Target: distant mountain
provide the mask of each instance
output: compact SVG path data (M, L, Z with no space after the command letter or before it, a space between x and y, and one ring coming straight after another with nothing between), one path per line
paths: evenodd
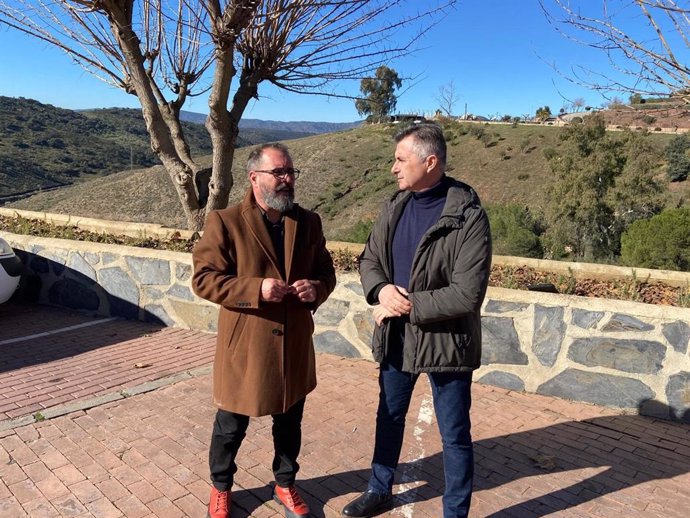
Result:
M358 127L362 124L361 121L356 122L344 123L314 122L310 121L289 121L291 122L252 119L242 119L239 125L241 129L257 129L267 131L280 131L290 133L298 133L311 135L338 132ZM193 112L181 111L181 120L202 124L206 121L206 115Z
M114 108L74 111L59 108L30 99L0 96L0 204L34 192L55 189L91 178L108 175L119 171L153 166L160 163L152 151L141 112L137 109ZM294 130L241 128L237 147L267 142L304 137L312 133ZM210 137L203 126L189 122L182 122L193 156L209 155L212 151Z

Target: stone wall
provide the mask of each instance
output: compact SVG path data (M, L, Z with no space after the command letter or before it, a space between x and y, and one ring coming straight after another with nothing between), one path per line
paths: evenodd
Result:
M628 409L640 413L690 422L690 309L554 294L490 288L483 309L483 365L476 373L475 380L513 390L524 391ZM217 307L197 298L190 289L192 268L190 254L160 251L121 246L4 234L32 274L22 288L41 303L60 305L101 315L112 315L159 322L165 325L215 331ZM370 307L365 303L357 274L339 274L337 287L332 296L315 314L315 345L318 350L347 357L371 359L369 342L373 327Z

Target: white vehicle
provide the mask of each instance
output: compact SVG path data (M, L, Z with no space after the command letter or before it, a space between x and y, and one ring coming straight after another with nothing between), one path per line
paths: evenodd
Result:
M12 295L18 286L22 269L22 263L16 255L13 250L6 241L0 238L0 303L7 301Z

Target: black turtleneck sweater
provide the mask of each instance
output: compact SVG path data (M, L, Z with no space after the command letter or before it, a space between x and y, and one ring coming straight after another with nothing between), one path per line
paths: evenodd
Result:
M425 232L437 222L443 210L449 186L448 182L441 181L439 184L425 191L413 193L406 205L395 229L394 234L392 248L394 284L409 289L410 277L413 259L419 244Z

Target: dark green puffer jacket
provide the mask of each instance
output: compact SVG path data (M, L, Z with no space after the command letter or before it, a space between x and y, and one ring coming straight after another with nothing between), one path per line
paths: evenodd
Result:
M491 238L488 218L474 190L465 184L444 175L442 181L450 184L446 201L439 221L424 234L414 256L409 287L409 299L414 307L405 326L405 337L403 357L403 371L412 373L470 371L479 368L481 357L481 327L480 310L487 288L491 264ZM377 304L379 290L393 280L392 240L396 225L411 194L400 190L388 202L377 219L361 256L360 271L362 285L368 304ZM375 326L372 342L373 359L380 362L385 358L391 326L389 320L381 326Z

